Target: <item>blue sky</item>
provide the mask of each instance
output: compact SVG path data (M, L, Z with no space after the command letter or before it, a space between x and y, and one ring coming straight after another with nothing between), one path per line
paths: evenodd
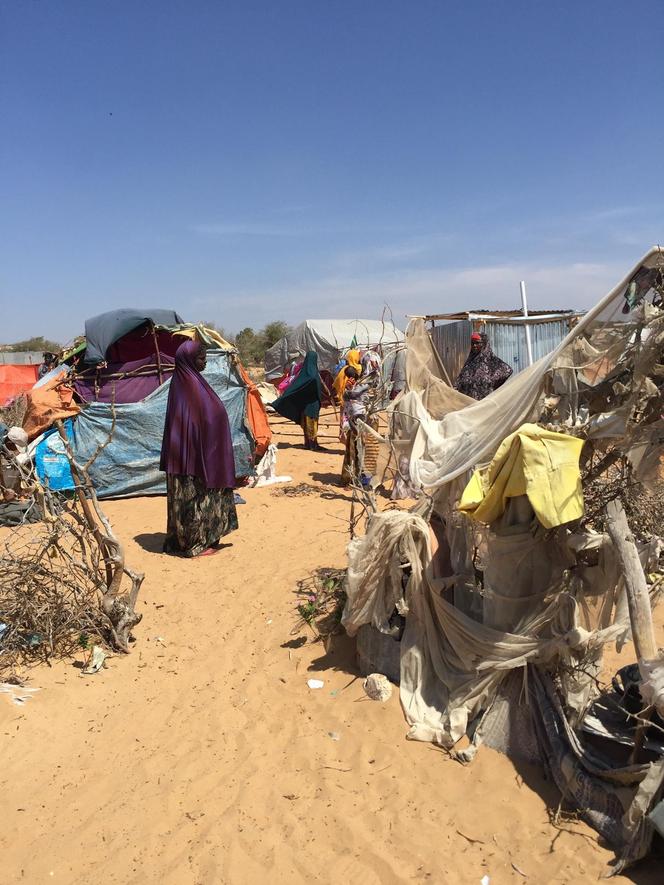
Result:
M661 176L664 134L661 2L584 2L401 0L231 0L0 0L0 340L9 341L39 333L64 341L81 331L86 316L121 306L171 306L191 320L213 320L228 330L305 317L378 316L387 303L400 325L405 314L517 305L519 279L526 278L533 307L588 307L604 294L650 246L664 239L664 189Z

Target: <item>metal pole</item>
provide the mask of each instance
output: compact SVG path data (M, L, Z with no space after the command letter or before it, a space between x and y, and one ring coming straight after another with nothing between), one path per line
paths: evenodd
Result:
M528 322L524 322L527 348L528 364L532 365L533 361L533 357L530 326ZM525 281L520 281L520 288L523 314L526 319L528 316L528 311L526 289Z

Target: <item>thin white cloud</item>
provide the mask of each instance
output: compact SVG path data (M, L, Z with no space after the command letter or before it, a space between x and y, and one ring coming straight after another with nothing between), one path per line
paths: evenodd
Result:
M610 207L602 209L592 210L579 216L579 221L591 224L599 224L629 217L645 212L650 210L643 207L630 205L631 206L624 206Z
M202 235L216 237L297 237L302 235L303 231L290 227L271 224L248 222L224 222L220 223L198 224L192 226L193 231Z
M332 267L338 271L353 272L359 272L363 270L379 270L382 266L410 262L414 259L433 254L435 250L454 241L454 236L446 234L433 234L424 236L406 239L398 242L376 245L362 249L345 251L338 254L332 261Z
M544 266L531 263L482 265L452 269L405 270L369 275L335 275L291 286L214 295L193 300L196 308L216 313L227 328L239 328L244 325L259 327L278 317L293 324L312 317L352 317L377 318L387 304L391 309L398 326L405 324L405 315L418 315L476 308L516 308L520 306L519 280L527 280L530 307L544 309L587 309L601 299L621 278L627 269L624 263L577 262Z

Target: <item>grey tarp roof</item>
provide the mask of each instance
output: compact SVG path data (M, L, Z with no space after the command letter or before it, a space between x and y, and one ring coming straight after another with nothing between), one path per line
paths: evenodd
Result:
M313 349L318 355L319 369L330 371L336 366L342 353L350 347L354 337L359 348L381 345L386 349L391 349L404 342L404 333L391 323L378 320L350 319L327 319L317 320L311 319L301 323L269 349L265 356L266 380L274 380L282 376L288 361L288 354L297 351L302 354Z
M154 325L173 326L184 322L175 311L164 309L119 309L101 314L86 320L85 325L86 351L85 362L90 363L95 363L103 362L106 358L106 353L109 347L123 336L147 321L152 321Z

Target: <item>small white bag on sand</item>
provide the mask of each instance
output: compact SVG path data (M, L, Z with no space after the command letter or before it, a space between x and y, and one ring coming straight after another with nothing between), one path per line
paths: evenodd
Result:
M271 443L256 468L256 476L251 479L249 483L249 487L259 487L278 483L291 482L293 477L288 476L276 476L277 446Z

